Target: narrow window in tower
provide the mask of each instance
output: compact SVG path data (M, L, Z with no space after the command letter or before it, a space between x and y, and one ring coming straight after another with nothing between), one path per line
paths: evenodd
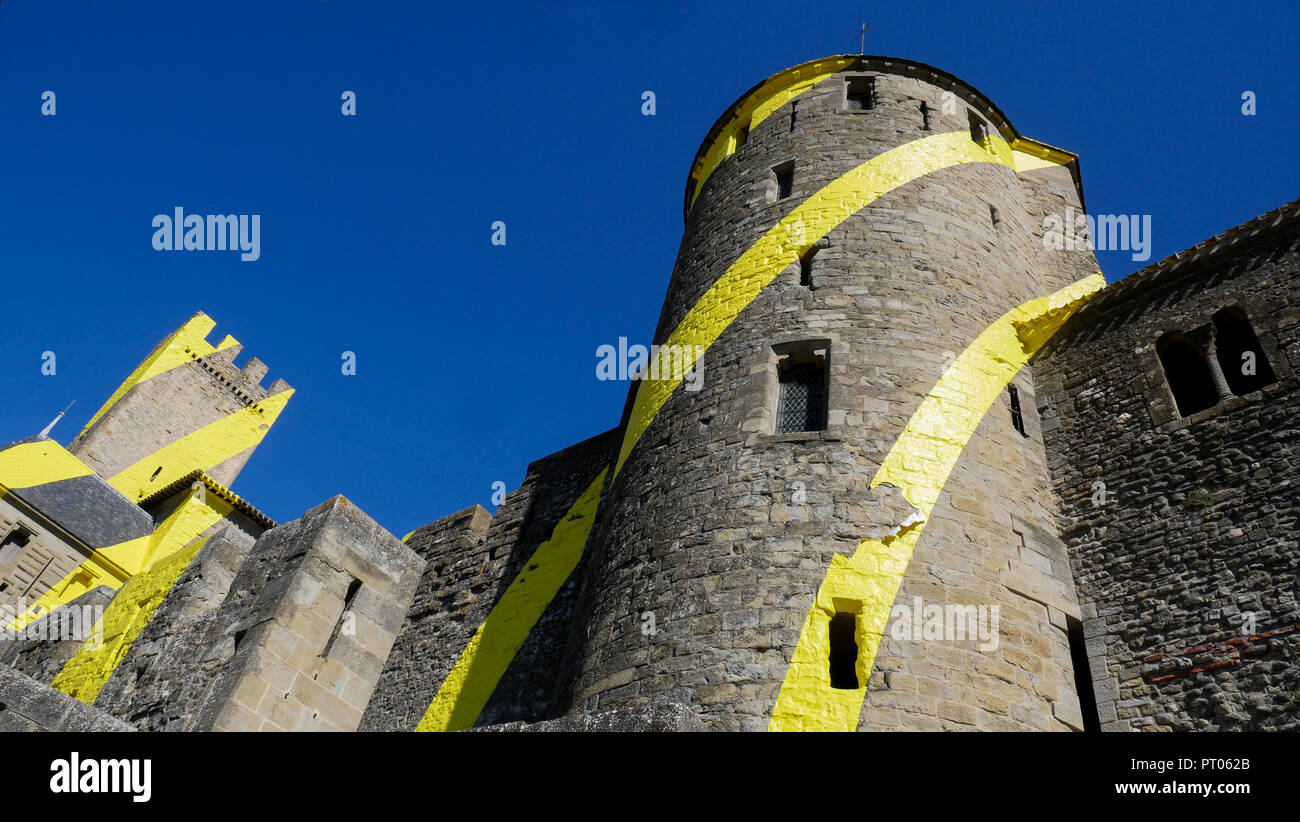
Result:
M1078 697L1085 732L1100 732L1100 724L1081 621L1066 615L1067 637L1070 648L1076 693Z
M779 373L779 400L776 433L791 433L824 430L826 422L826 384L824 364L817 361L805 361L787 364Z
M362 586L361 580L353 578L344 597L343 609L338 619L331 635L320 655L323 658L327 658L340 633L348 622L349 614L356 596Z
M1008 388L1011 417L1014 428L1024 437L1028 437L1024 424L1023 414L1018 392L1018 388L1014 385L1009 385Z
M990 135L988 125L972 110L968 110L968 116L971 139L978 144L985 147Z
M991 225L995 227L1000 223L1000 218L996 207L990 205L989 208Z
M807 287L812 287L812 272L813 258L816 256L818 249L814 246L804 253L800 258L800 284Z
M746 144L748 138L749 130L749 126L742 126L737 129L735 147L737 151Z
M874 106L874 78L866 77L848 79L846 87L846 108L850 111L864 111L871 110Z
M793 160L774 167L772 171L775 181L775 200L779 201L790 197L792 193L794 166Z
M1216 335L1216 355L1225 378L1233 394L1241 396L1275 383L1277 378L1244 311L1236 306L1218 311L1213 317Z
M795 100L791 102L791 108L789 128L790 133L794 131L797 119L798 101Z
M922 118L922 129L926 131L930 130L929 108L926 102L921 101L919 105L920 111Z
M1169 387L1174 397L1179 414L1185 417L1212 407L1218 403L1218 395L1211 370L1201 350L1182 334L1177 332L1171 332L1161 337L1157 344L1157 352Z
M856 690L860 687L857 674L858 648L856 640L856 614L841 612L835 614L831 619L829 627L830 652L829 657L829 669L832 688Z

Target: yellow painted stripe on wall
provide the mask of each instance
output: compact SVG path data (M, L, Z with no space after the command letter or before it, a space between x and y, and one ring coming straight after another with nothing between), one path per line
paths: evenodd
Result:
M801 203L737 259L692 308L661 346L657 374L672 374L672 353L684 353L685 365L679 368L684 372L696 359L697 346L707 349L776 276L840 223L888 192L928 174L963 163L995 162L1014 169L1010 146L998 136L988 139L988 149L972 141L967 130L921 138L890 150L854 168ZM616 467L616 474L663 404L682 381L680 377L640 382Z
M137 572L123 585L106 610L97 627L103 630L103 645L87 641L66 664L52 682L52 687L89 704L93 702L133 643L208 538L199 536L234 511L230 504L210 493L202 498L193 495L183 503L156 529L145 566Z
M133 387L162 373L185 364L193 359L186 350L187 348L200 358L239 344L228 334L215 349L205 339L217 323L201 311L190 319L155 348L110 397L88 422L80 433L85 433Z
M53 586L28 607L26 611L4 626L4 630L20 630L33 621L45 616L52 610L73 600L96 587L104 586L117 591L130 575L96 550L69 574ZM122 544L133 546L129 550L135 550L140 543L147 544L151 537L146 536Z
M207 504L197 503L193 496L170 514L151 534L96 551L69 574L53 586L7 626L5 630L20 630L34 620L45 616L52 610L73 600L96 587L105 586L117 591L134 575L147 571L157 558L172 553L232 512L234 508L214 494L207 494L204 498Z
M183 437L169 444L112 477L108 482L130 499L139 500L197 469L207 470L259 443L281 412L294 392L290 389L262 400L254 407L246 407ZM155 477L154 471L161 468Z
M608 469L606 467L592 482L556 526L549 539L536 550L496 604L459 658L416 728L420 732L458 730L472 727L520 647L581 558L600 500Z
M790 69L773 76L742 102L734 116L715 138L691 174L692 183L691 206L695 202L705 182L724 159L736 150L740 130L753 128L790 100L854 63L856 59L846 57L818 61Z
M190 564L205 542L203 538L176 552L145 572L132 577L114 598L95 627L96 632L102 631L102 642L86 642L51 682L52 687L88 704L92 704L115 669L154 614L179 577Z
M0 452L0 490L29 488L93 474L95 472L56 442L48 439L32 442L18 443Z
M863 540L853 557L835 556L806 618L769 725L771 731L854 731L857 727L872 665L910 558L953 467L991 405L1024 364L1086 299L1106 286L1100 272L1044 298L1033 299L1009 311L981 333L947 370L921 403L872 480L871 487L892 484L920 511L923 519L892 538ZM858 689L832 689L829 670L829 625L834 614L848 610L857 613Z

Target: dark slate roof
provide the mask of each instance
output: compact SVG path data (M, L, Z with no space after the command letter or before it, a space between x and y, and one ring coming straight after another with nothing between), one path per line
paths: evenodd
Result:
M96 473L36 486L9 490L8 495L34 509L61 529L91 548L100 549L151 534L155 524L149 514L110 485ZM39 441L39 438L30 438L19 442Z

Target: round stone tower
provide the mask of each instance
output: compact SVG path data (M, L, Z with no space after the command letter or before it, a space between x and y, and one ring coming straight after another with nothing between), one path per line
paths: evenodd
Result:
M713 729L763 730L772 727L828 727L824 702L843 703L848 729L1063 729L1084 727L1073 671L1071 634L1079 616L1050 488L1031 371L1015 370L964 443L930 510L905 489L874 479L940 380L1008 310L1060 291L1098 271L1093 253L1043 242L1053 216L1072 224L1083 203L1075 156L1021 136L992 102L953 76L916 62L856 55L821 59L777 73L740 98L711 128L692 165L685 193L685 232L653 341L699 345L698 377L662 386L634 382L626 416L623 455L605 491L588 547L590 568L578 616L570 710L594 711L667 702L688 704ZM910 528L920 536L900 567L901 587L886 590L888 627L875 623L863 599L817 594L834 566L854 556L867 539L887 546ZM825 680L809 691L800 678Z

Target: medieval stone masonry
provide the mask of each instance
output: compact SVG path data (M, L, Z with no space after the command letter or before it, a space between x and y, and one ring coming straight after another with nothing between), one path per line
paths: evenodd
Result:
M685 391L681 367L647 369L656 378L632 381L623 416L612 429L534 462L494 514L474 505L397 538L341 496L279 525L229 489L294 391L256 359L236 368L236 340L208 341L215 322L200 312L157 346L67 448L38 435L0 451L0 730L1073 730L1300 730L1299 432L1295 412L1300 350L1300 200L1106 286L1089 243L1058 241L1085 208L1078 157L1020 134L993 102L951 74L912 61L856 55L815 60L771 76L745 94L711 127L687 175L684 233L653 340L702 378Z

